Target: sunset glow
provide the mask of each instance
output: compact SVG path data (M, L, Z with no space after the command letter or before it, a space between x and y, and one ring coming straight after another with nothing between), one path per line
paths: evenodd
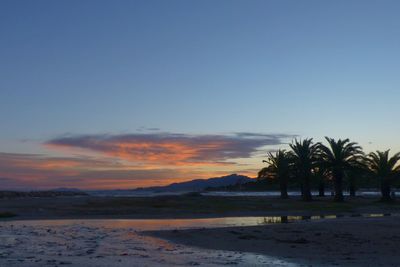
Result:
M253 1L173 1L169 3L161 1L100 1L45 1L1 1L0 6L0 31L5 40L0 43L0 122L0 189L73 187L82 188L129 188L239 173L255 177L267 152L279 148L287 148L294 137L313 137L315 141L323 141L325 136L336 138L349 138L359 143L366 152L389 149L400 151L398 116L400 44L398 3L389 0L387 4L370 1Z
M252 177L256 175L260 162L258 154L271 148L292 137L284 135L260 135L242 134L220 135L190 135L166 133L150 133L146 134L76 136L57 138L45 142L41 145L50 151L64 154L64 156L49 156L30 154L0 153L0 177L9 177L3 180L3 186L11 188L16 187L51 188L55 186L65 187L75 184L82 188L108 189L113 188L129 188L158 185L200 178L209 178L235 172L248 175ZM257 160L251 163L254 156ZM249 162L244 166L243 161Z

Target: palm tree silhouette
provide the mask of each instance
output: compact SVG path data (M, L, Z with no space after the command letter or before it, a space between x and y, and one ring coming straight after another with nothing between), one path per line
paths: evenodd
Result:
M302 199L305 201L311 201L312 197L310 187L310 180L312 173L312 169L318 166L318 156L320 144L319 143L313 144L312 138L308 138L301 141L296 139L294 141L290 146L292 150L293 154L293 161L297 177L301 179L301 189Z
M343 181L345 174L345 172L354 168L360 163L359 159L363 156L362 148L356 144L358 143L352 142L348 139L340 140L334 140L333 138L325 137L329 145L330 146L321 145L320 148L322 160L322 166L330 172L332 176L334 185L334 201L341 202L344 200L343 191Z
M293 159L293 154L284 150L279 150L274 153L270 152L267 155L267 160L262 161L270 165L262 170L268 172L269 176L273 177L279 181L280 191L280 198L284 199L288 198L288 194L287 190L289 177L291 172L291 166Z
M391 157L389 157L389 150L385 150L387 151L381 152L382 151L371 152L366 159L368 164L368 169L374 176L380 180L382 197L381 200L388 202L393 200L390 194L391 192L391 184L394 179L400 177L400 165L396 165L400 159L400 153L397 153Z

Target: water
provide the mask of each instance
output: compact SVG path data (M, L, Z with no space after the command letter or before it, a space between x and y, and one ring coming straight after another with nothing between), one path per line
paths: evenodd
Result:
M0 266L17 267L27 267L58 266L68 264L68 266L94 266L99 267L114 266L190 266L194 265L209 266L222 266L226 265L247 266L267 266L294 267L299 265L289 261L263 255L252 253L204 249L176 244L157 238L144 235L137 231L183 228L190 228L203 226L212 227L216 226L262 224L264 219L254 218L217 218L215 219L176 220L62 220L12 221L0 223Z
M16 221L5 222L2 224L22 225L37 226L41 226L45 225L49 227L54 226L63 226L77 224L89 227L104 227L110 229L119 229L123 228L138 231L169 230L184 229L213 228L247 226L256 226L280 223L289 223L301 221L335 219L340 218L363 217L368 218L373 217L400 216L400 214L380 213L369 213L367 214L352 214L348 215L340 214L325 215L303 216L259 216L237 217L204 218L188 219L83 219L44 220Z
M235 196L260 196L279 197L281 192L277 191L269 191L251 192L247 192L241 191L243 192L218 191L213 191L211 192L205 192L201 193L202 195L207 196L230 196L228 197ZM355 196L368 197L379 197L382 193L378 191L357 191ZM296 191L291 191L287 193L290 196L301 196L300 192ZM318 192L313 190L312 195L314 196L318 196ZM349 192L344 192L344 196L350 196ZM328 190L325 194L329 197L330 193ZM395 192L396 195L399 195L400 192Z
M121 197L150 197L170 195L182 195L188 193L187 191L183 192L163 192L124 190L103 190L101 191L88 191L88 193L93 196ZM280 191L261 191L257 192L241 191L211 191L209 192L201 192L201 195L208 196L227 196L231 197L238 196L255 196L276 197L280 196ZM378 197L382 194L378 191L373 191L361 190L356 192L356 196L369 197ZM300 196L300 191L288 191L289 196ZM311 193L315 196L319 195L316 190ZM349 192L344 192L344 196L349 196ZM331 193L327 190L326 194L328 197ZM396 195L400 194L400 191L396 192L396 194Z

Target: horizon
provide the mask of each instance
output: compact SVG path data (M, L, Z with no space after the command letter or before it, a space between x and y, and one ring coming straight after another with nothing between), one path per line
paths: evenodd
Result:
M20 188L18 189L22 191L20 192L39 191L60 191L58 190L64 191L62 190L70 191L77 190L85 192L98 191L122 191L127 190L127 191L153 188L170 186L171 185L200 180L205 181L212 179L216 179L234 176L243 176L250 179L256 180L258 178L256 177L251 177L234 173L231 174L229 174L217 177L200 178L196 179L192 179L181 181L166 184L162 185L148 186L141 187L127 188L106 188L102 189L94 188L85 189L73 187L60 187L44 189L24 188ZM12 189L10 190L3 190L6 191L13 191ZM179 192L185 192L183 191L176 191Z
M5 1L0 2L0 34L7 37L0 45L0 70L3 75L0 81L0 190L68 188L89 189L123 189L161 185L198 179L224 176L233 173L254 177L264 165L262 161L268 151L284 148L295 138L313 138L317 142L324 142L324 137L347 138L360 144L366 152L391 149L391 153L400 152L399 132L400 64L400 18L398 14L400 2L391 0L381 2L360 0L325 2L310 0L299 2L287 0L281 1L167 1L71 1L57 2L44 0L39 2Z

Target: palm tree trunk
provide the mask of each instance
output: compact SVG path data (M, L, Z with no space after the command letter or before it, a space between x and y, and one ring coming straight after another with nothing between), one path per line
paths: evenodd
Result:
M321 197L325 197L325 185L323 181L320 181L318 189L319 191L319 196Z
M282 216L280 217L281 219L281 223L288 223L288 216Z
M349 188L350 196L351 197L355 197L356 195L356 189L354 184L350 184Z
M287 184L286 180L281 180L280 183L280 196L282 199L286 199L290 196L288 196L287 188Z
M310 179L307 175L304 179L302 187L302 200L305 201L312 201L312 197L310 187Z
M349 189L350 197L355 197L356 195L356 190L355 179L354 177L350 177L349 180Z
M303 182L300 183L301 196L303 197L304 195L304 189Z
M343 180L343 173L340 171L336 171L334 174L334 201L337 202L343 202L344 200L342 184Z
M381 184L381 195L382 193L381 201L388 202L392 201L392 199L390 195L391 191L390 182L386 179L383 178Z

